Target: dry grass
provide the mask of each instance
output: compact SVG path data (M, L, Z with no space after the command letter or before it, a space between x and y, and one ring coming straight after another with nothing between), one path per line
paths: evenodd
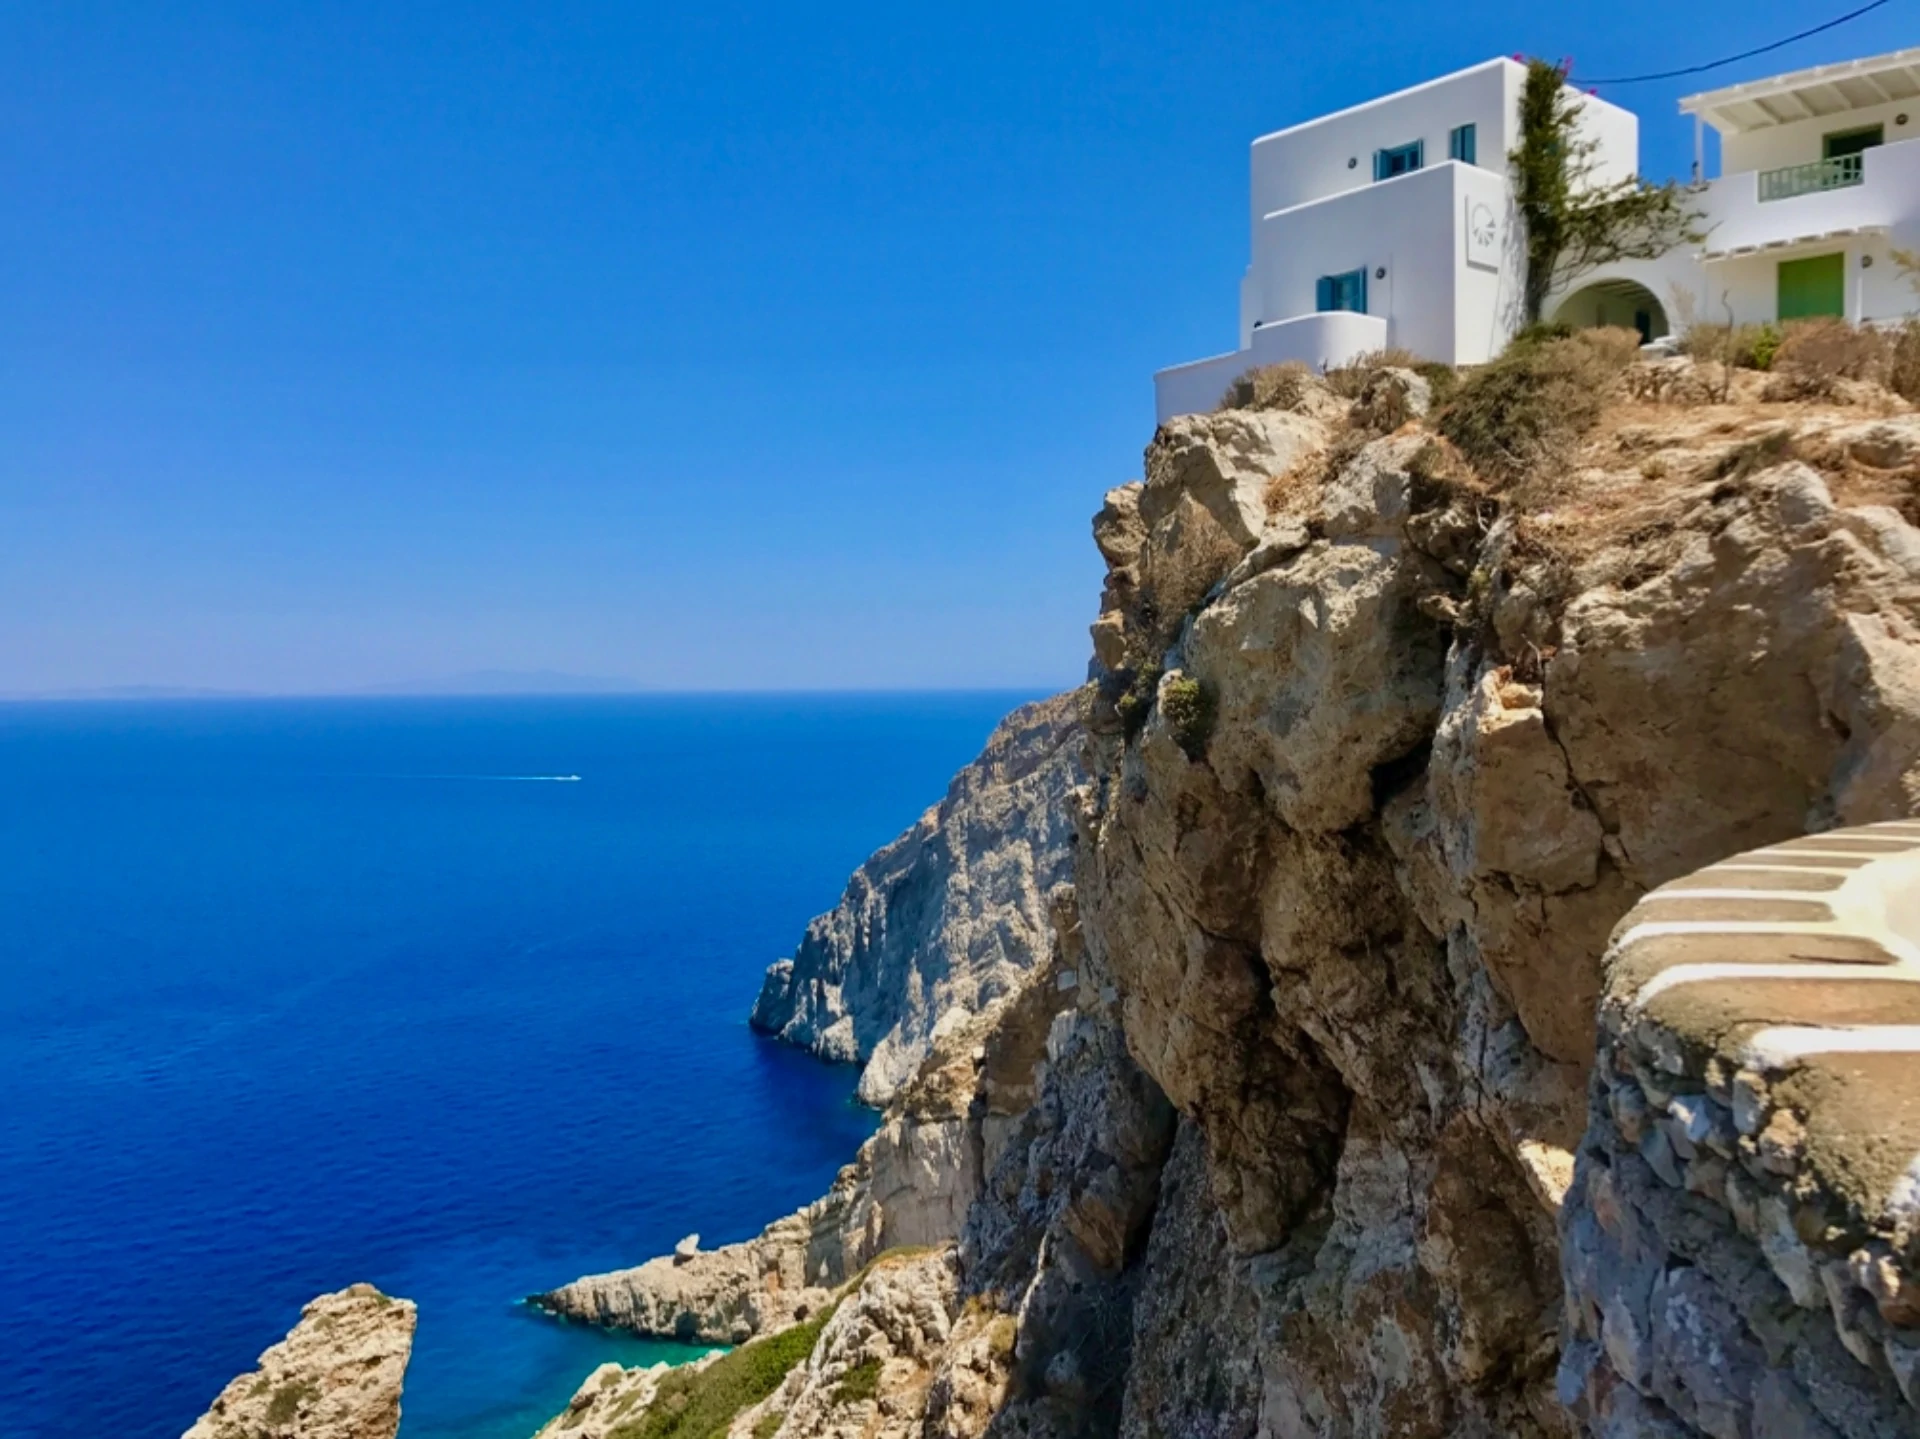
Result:
M1304 516L1315 507L1326 462L1323 454L1316 452L1297 460L1287 471L1269 477L1263 493L1264 507L1269 518L1291 514Z
M1887 348L1885 383L1888 388L1909 402L1920 403L1920 321L1909 320L1895 330L1885 333Z
M1291 410L1299 407L1317 378L1308 366L1297 360L1250 369L1231 383L1216 408L1220 410L1246 409L1259 410L1272 409Z
M1844 398L1785 402L1759 398L1764 376L1749 371L1745 392L1731 403L1679 406L1623 399L1608 406L1600 420L1553 470L1502 495L1516 504L1523 529L1574 564L1611 548L1637 552L1652 566L1663 551L1662 527L1715 492L1738 493L1752 475L1798 459L1819 471L1838 505L1880 504L1898 509L1912 521L1920 521L1920 475L1910 470L1878 470L1860 462L1845 445L1829 436L1856 428L1872 415Z
M1330 388L1343 399L1358 399L1382 370L1393 369L1418 370L1425 362L1410 351L1395 346L1360 354L1346 365L1328 369L1325 378Z
M1767 398L1779 400L1826 399L1839 393L1841 381L1876 382L1885 379L1890 346L1886 335L1833 318L1794 322L1787 327L1773 362L1774 380L1769 386Z

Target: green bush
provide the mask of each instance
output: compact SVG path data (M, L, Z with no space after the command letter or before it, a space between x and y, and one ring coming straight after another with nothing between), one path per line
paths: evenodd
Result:
M756 1423L753 1430L754 1439L772 1439L784 1421L785 1415L777 1411L771 1411L762 1416Z
M723 1439L738 1413L770 1396L795 1366L807 1358L837 1306L829 1305L808 1321L740 1346L702 1368L683 1367L670 1372L661 1381L647 1413L612 1430L607 1439Z
M834 1398L836 1404L844 1405L871 1400L877 1395L881 1364L878 1359L868 1359L846 1371L835 1387Z
M1456 389L1460 378L1459 371L1453 366L1441 362L1421 361L1412 368L1429 382L1431 405L1436 409L1444 405Z
M1124 692L1115 703L1115 709L1121 721L1124 737L1130 740L1138 736L1152 712L1161 672L1158 666L1145 665L1134 672Z
M1540 338L1523 334L1497 359L1469 373L1438 417L1437 427L1481 476L1500 484L1515 482L1567 457L1567 452L1598 423L1613 388L1637 351L1638 339L1631 331L1583 330L1570 336Z
M1735 363L1762 371L1770 370L1782 343L1783 337L1779 329L1770 322L1745 328L1737 334Z
M1200 760L1213 725L1214 707L1211 696L1199 681L1188 676L1177 674L1168 678L1160 688L1159 701L1169 732L1190 760Z

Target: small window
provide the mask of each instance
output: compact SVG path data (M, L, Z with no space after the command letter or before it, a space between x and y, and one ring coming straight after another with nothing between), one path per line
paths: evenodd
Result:
M1449 137L1449 159L1468 164L1476 164L1476 127L1472 122L1451 129Z
M1423 141L1416 141L1408 144L1376 151L1375 160L1375 181L1386 179L1421 169L1423 164Z
M1317 283L1316 307L1320 312L1349 311L1363 314L1367 312L1367 276L1364 267L1340 274L1321 277Z

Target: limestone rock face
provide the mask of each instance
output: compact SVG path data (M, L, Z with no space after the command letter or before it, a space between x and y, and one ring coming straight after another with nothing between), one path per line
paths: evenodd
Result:
M918 1439L922 1434L934 1364L949 1342L958 1305L952 1250L946 1249L879 1262L837 1308L808 1359L791 1371L777 1393L736 1420L733 1432L746 1435L778 1419L777 1434L785 1439Z
M1047 948L1046 894L1070 876L1073 827L1066 795L1080 779L1078 699L1070 693L1018 709L997 728L980 757L957 776L943 801L856 871L838 907L812 921L795 955L771 965L750 1019L756 1027L836 1061L864 1063L859 1092L864 1102L883 1105L917 1070L931 1050L939 1026L964 1023L1016 989L1022 977L1044 961Z
M184 1439L392 1439L399 1427L401 1391L416 1324L415 1305L387 1297L370 1285L358 1284L311 1301L285 1339L264 1351L255 1370L232 1381L188 1432Z
M1915 534L1889 510L1834 498L1872 460L1904 460L1907 420L1831 426L1821 470L1778 445L1742 450L1705 420L1663 419L1660 467L1599 457L1567 485L1564 513L1515 513L1481 489L1408 408L1392 434L1334 433L1308 482L1276 474L1264 524L1248 515L1250 441L1220 415L1155 440L1144 491L1110 495L1095 532L1111 568L1101 616L1076 885L1087 970L1110 976L1127 1050L1184 1116L1138 1273L1122 1432L1315 1436L1567 1435L1581 1422L1554 1395L1562 1292L1556 1215L1573 1177L1607 934L1644 892L1714 857L1816 828L1907 815L1920 803L1920 575ZM1163 670L1197 686L1201 699L1173 715L1136 676ZM1178 592L1181 614L1145 600L1145 576L1206 575ZM1171 1315L1212 1327L1219 1341L1183 1353ZM1179 1180L1184 1165L1204 1168L1205 1206ZM1182 1280L1194 1261L1224 1277L1202 1290Z
M1133 1306L1133 1337L1119 1429L1120 1439L1157 1439L1175 1434L1200 1439L1255 1439L1261 1400L1258 1298L1250 1275L1232 1260L1225 1227L1208 1185L1204 1138L1192 1121L1182 1120L1161 1177L1161 1189Z

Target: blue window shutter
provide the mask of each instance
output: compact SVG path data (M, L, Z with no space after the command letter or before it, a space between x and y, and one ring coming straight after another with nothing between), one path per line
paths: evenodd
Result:
M1318 279L1316 293L1316 309L1322 313L1334 309L1334 277L1324 276Z
M1374 151L1374 181L1380 181L1386 177L1386 160L1387 152L1383 149Z
M1355 311L1364 314L1368 312L1367 283L1367 270L1363 267L1354 272Z

